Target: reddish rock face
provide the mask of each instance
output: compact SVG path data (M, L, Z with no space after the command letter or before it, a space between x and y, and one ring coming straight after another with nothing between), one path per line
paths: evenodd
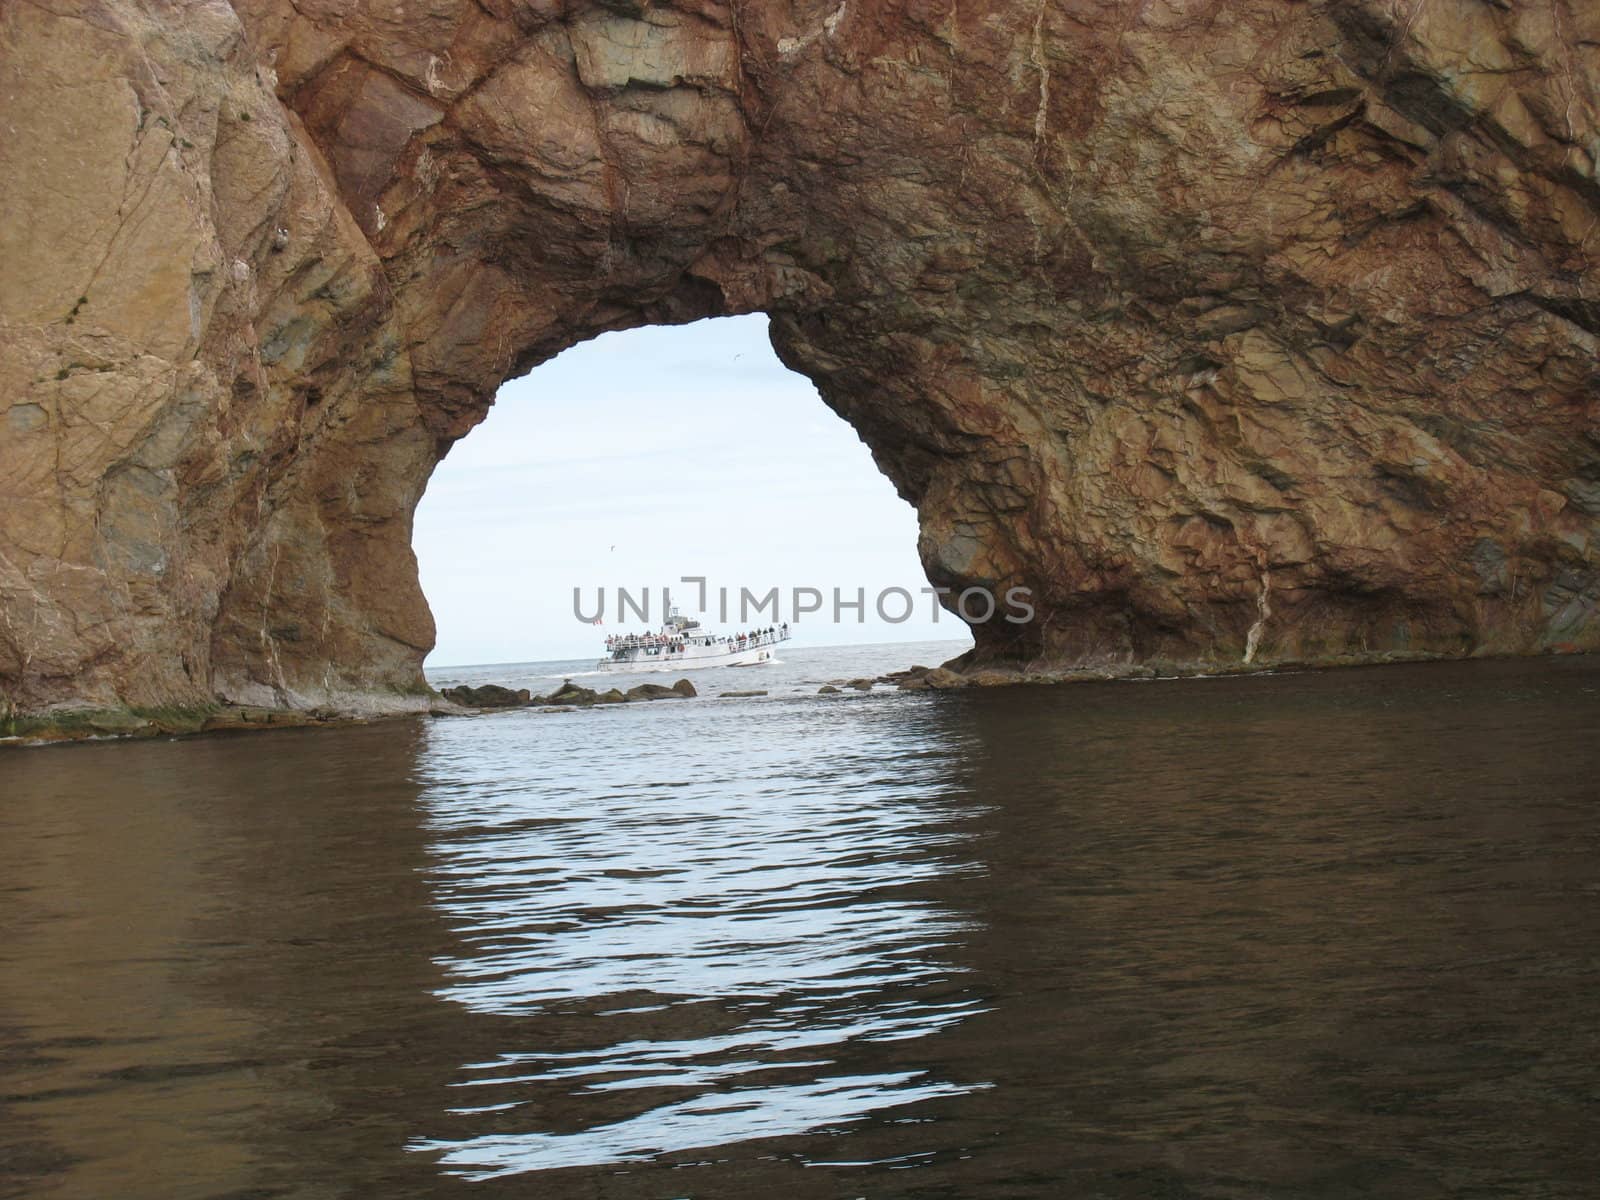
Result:
M1429 5L1383 0L1110 3L1087 0L745 0L212 0L191 5L70 0L0 6L0 685L11 706L205 701L405 707L434 634L409 547L411 513L436 460L481 418L501 381L602 330L764 309L783 361L811 377L922 516L921 554L934 583L1032 588L1037 621L978 627L976 658L1054 666L1161 661L1189 665L1600 648L1600 373L1600 103L1600 9L1593 4Z

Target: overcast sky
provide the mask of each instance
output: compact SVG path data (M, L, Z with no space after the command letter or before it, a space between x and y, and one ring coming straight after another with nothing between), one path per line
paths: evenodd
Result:
M616 589L625 587L637 600L649 588L651 625L659 624L662 585L685 612L695 613L699 595L680 576L706 576L709 611L701 619L722 631L771 622L765 615L739 619L739 592L781 588L784 619L790 619L794 587L817 588L825 597L823 611L803 618L793 627L799 644L817 645L965 637L965 626L945 612L935 624L916 548L916 514L894 491L852 429L825 406L809 381L783 368L768 343L764 315L608 334L576 347L503 388L487 419L452 449L435 473L416 514L414 544L439 636L429 666L599 657L605 633L644 627L635 614L618 625ZM902 624L885 623L874 610L876 595L891 586L907 589L916 600L913 617ZM865 622L848 610L834 623L831 594L838 587L847 601L866 589ZM588 614L605 588L604 628L581 623L573 614L574 586ZM729 589L728 621L718 619L718 588ZM905 601L890 596L886 611L898 616Z

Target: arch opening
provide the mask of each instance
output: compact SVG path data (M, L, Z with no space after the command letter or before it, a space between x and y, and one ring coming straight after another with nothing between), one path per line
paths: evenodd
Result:
M716 630L732 631L780 620L793 622L797 646L940 641L950 658L973 644L967 624L940 605L917 554L918 514L894 489L854 430L825 406L811 381L781 364L768 341L768 318L760 313L607 333L569 349L502 387L485 421L455 444L437 467L415 512L412 543L438 635L427 667L597 658L606 633L643 629L640 606L655 626L667 601Z

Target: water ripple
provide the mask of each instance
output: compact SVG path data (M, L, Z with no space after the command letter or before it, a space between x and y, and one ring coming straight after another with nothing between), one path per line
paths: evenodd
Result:
M600 743L530 715L500 724L504 754L485 754L479 727L469 754L459 754L448 725L434 741L424 799L435 842L435 899L465 952L439 961L448 981L438 995L482 1015L545 1017L550 1046L509 1051L462 1065L456 1136L416 1138L412 1145L467 1178L621 1162L757 1138L794 1135L853 1122L888 1107L960 1094L984 1085L939 1078L928 1070L862 1070L854 1060L866 1046L929 1037L985 1010L945 953L971 931L971 918L928 898L926 884L976 870L959 776L959 736L858 705L847 719L800 701L771 706L732 753L705 706L628 711L628 761L619 764ZM561 1111L565 1128L543 1128L539 1113ZM815 735L819 717L832 723L825 751Z

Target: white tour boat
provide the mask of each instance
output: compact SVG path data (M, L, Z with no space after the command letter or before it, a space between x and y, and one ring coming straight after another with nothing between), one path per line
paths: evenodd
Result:
M654 671L677 671L710 667L755 665L772 660L777 645L790 638L789 625L772 626L725 636L713 634L702 627L698 621L682 616L674 606L658 632L607 636L605 641L607 656L597 663L596 670L604 672L627 673Z

